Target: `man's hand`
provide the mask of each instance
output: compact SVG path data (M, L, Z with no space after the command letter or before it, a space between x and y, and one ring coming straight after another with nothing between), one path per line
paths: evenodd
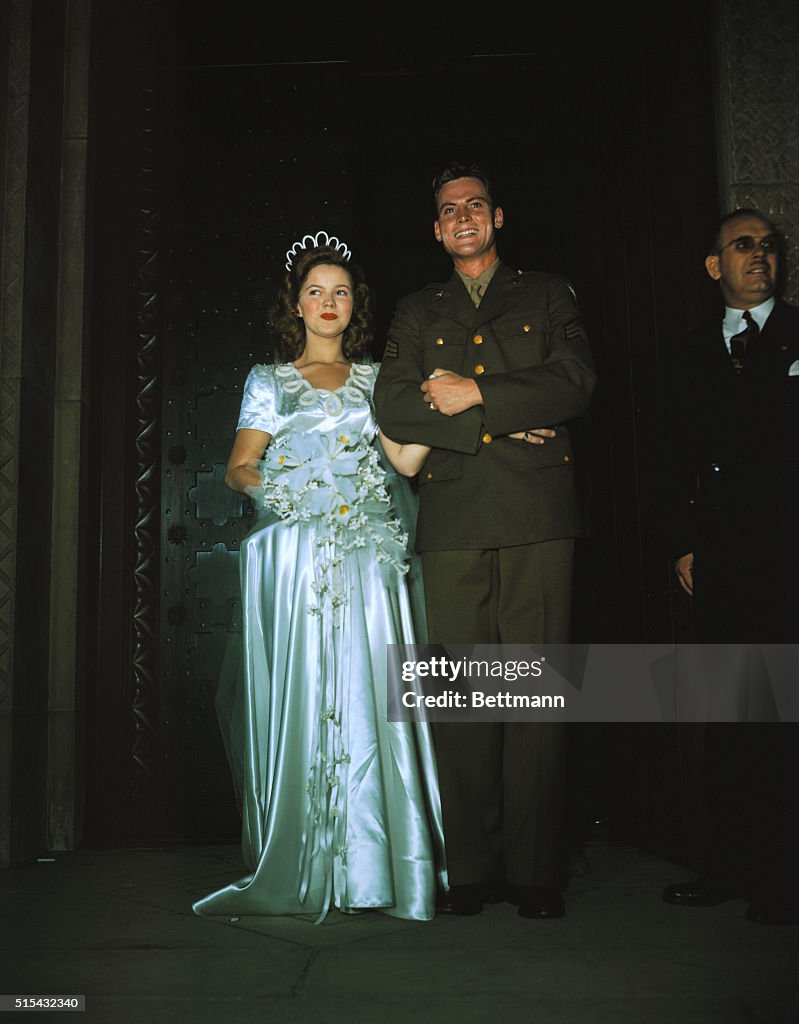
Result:
M518 432L508 435L509 437L523 440L528 443L537 444L543 444L546 438L552 438L556 436L556 430L548 428L538 428Z
M421 384L424 401L430 404L431 408L447 416L453 416L474 406L482 404L482 397L477 382L472 378L467 378L453 372L440 369L435 369L428 379Z
M674 564L674 568L680 584L682 588L689 596L693 596L693 575L694 557L691 552L679 558Z

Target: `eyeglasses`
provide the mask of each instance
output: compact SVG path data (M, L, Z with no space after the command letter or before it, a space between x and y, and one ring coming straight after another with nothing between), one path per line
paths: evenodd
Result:
M757 238L750 235L740 236L728 242L718 250L718 256L728 247L733 246L736 251L745 253L752 252L758 245L762 251L768 254L777 252L778 246L778 240L774 233Z

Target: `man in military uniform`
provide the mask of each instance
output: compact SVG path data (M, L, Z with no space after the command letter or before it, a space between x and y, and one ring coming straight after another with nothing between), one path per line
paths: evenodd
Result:
M398 302L375 391L376 414L384 432L398 441L427 444L433 448L420 474L417 547L422 554L430 643L560 643L569 639L574 539L585 532L567 423L586 411L596 377L575 296L565 280L552 274L515 272L498 260L496 234L505 220L482 170L472 165L450 165L434 180L435 236L453 260L454 272L448 283L431 285ZM561 893L565 725L524 722L439 723L435 727L450 889L439 905L443 913L478 914L501 878L523 917L557 917L565 913ZM546 442L532 437L530 427L545 428Z

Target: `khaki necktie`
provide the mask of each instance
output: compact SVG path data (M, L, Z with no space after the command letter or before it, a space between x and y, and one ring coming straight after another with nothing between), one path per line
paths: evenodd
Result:
M759 335L759 328L756 322L747 309L743 314L743 324L745 325L741 331L730 339L730 352L733 365L739 373L746 365L747 356L751 356L753 346Z
M470 286L470 296L476 308L479 307L483 291L483 285L478 281L473 281Z

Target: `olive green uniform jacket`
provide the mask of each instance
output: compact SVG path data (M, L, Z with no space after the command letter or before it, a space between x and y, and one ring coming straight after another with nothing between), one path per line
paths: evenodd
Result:
M419 476L420 509L416 545L419 551L496 548L585 535L585 525L567 422L587 411L595 380L592 358L574 293L564 278L539 272L517 273L500 263L477 309L457 273L447 284L432 284L398 302L374 394L378 422L386 435L398 442L428 444L433 448ZM430 409L419 390L421 383L437 368L477 379L484 403L451 417ZM557 436L538 446L506 435L535 427L554 427Z

